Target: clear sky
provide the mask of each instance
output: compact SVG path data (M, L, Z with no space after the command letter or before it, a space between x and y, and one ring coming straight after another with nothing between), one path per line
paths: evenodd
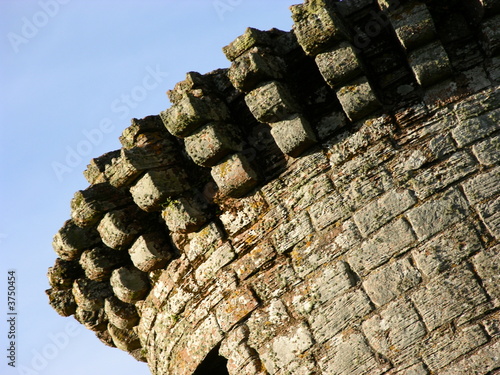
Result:
M55 375L149 374L147 367L120 350L107 347L73 319L58 316L48 304L44 290L49 288L45 274L56 258L51 245L53 235L70 216L69 203L75 191L88 187L82 173L91 158L121 148L117 138L130 123L130 118L159 113L170 105L165 92L183 79L188 71L207 72L230 65L220 49L243 33L247 25L265 30L274 27L290 31L292 24L288 7L300 0L63 0L0 0L0 286L0 374ZM7 366L8 345L7 298L9 269L16 271L16 369Z

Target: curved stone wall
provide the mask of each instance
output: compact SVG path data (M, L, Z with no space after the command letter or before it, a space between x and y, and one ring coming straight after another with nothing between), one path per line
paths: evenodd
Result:
M499 370L500 336L500 87L500 2L491 0L435 1L360 0L342 1L312 0L292 7L293 31L249 29L223 50L232 66L203 75L191 72L168 93L172 106L161 114L133 120L120 138L123 148L92 160L84 174L91 186L74 194L71 217L54 237L53 247L59 257L49 271L51 305L63 316L73 316L106 343L131 353L138 360L147 361L153 374L401 374L492 374Z

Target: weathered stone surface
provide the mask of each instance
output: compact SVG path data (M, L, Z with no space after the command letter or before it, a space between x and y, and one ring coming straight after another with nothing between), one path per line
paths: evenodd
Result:
M296 115L291 118L274 123L272 125L271 133L282 152L293 157L297 157L311 146L316 143L316 137L308 121L300 115Z
M173 253L168 245L165 233L160 233L156 232L142 235L138 237L129 250L130 256L135 267L144 272L150 272L165 267L169 260L171 260L174 254Z
M66 261L57 257L54 266L50 267L47 274L51 287L55 289L55 290L68 289L72 288L74 280L83 277L83 271L77 261Z
M87 249L100 242L99 234L97 233L96 229L92 227L82 228L75 224L72 220L67 220L54 237L52 244L54 251L64 260L75 260L79 258L83 250Z
M110 281L114 294L122 301L128 303L134 303L144 298L148 293L150 286L146 274L135 268L136 267L122 267L113 271Z
M424 45L436 37L436 31L432 17L426 5L422 3L410 2L409 4L405 4L394 12L392 12L389 18L393 26L397 36L404 49L411 50Z
M481 303L487 301L487 297L471 272L467 269L463 267L457 267L449 272L433 279L424 287L418 290L412 295L412 299L421 316L429 330L433 330L447 323L458 316L472 310ZM440 308L436 309L437 304Z
M98 231L104 244L113 249L118 250L122 250L127 249L130 244L136 239L143 229L145 216L141 215L141 211L135 206L130 206L120 210L109 211L100 222L97 228Z
M291 265L286 261L277 264L273 267L265 271L260 272L256 277L252 279L252 285L257 295L261 300L265 301L282 296L287 290L289 290L300 282L300 280L295 273Z
M360 63L355 53L353 47L348 43L344 42L339 45L325 52L319 54L314 58L324 79L333 88L338 87L361 75L362 71Z
M89 311L85 310L78 306L74 315L76 320L82 324L88 329L95 332L102 332L106 330L108 322L105 314L103 308L95 311Z
M131 125L124 130L121 135L119 139L123 147L128 149L132 148L143 141L142 140L145 136L151 133L161 133L164 137L166 132L162 122L160 116L156 115L150 115L152 116L147 116L141 119L133 118L131 120Z
M477 206L481 219L485 224L492 236L500 240L500 196L495 199L490 200L479 204Z
M472 142L487 136L496 130L498 130L498 123L500 115L500 110L496 110L480 116L463 120L452 130L452 135L459 147L464 147Z
M111 152L106 153L101 156L97 158L92 158L89 165L87 165L87 169L83 173L84 176L90 184L94 184L106 182L104 174L106 167L112 163L112 160L118 158L120 155L120 150L116 150Z
M245 279L258 270L267 262L273 258L276 254L273 247L270 243L265 243L258 246L251 250L250 252L234 262L233 267L237 275L241 280Z
M134 305L123 302L116 297L112 296L105 299L104 310L108 318L109 322L119 329L129 329L135 326L139 323L139 316L136 308Z
M85 276L91 280L102 281L109 279L112 271L127 262L127 258L125 253L117 253L115 250L102 246L84 252L81 257L79 262L85 273Z
M494 136L483 141L473 146L472 150L474 154L481 164L488 166L494 166L500 164L500 136Z
M181 198L170 200L165 203L165 207L162 213L162 216L165 221L168 228L171 232L189 233L198 230L201 226L207 222L208 218L207 214L205 214L202 206L198 201L191 197L181 197Z
M484 42L483 43L485 49L490 56L496 55L500 50L500 32L498 29L498 24L500 21L500 15L497 15L485 21L482 25L482 34Z
M60 290L53 289L49 289L45 291L49 298L49 302L52 308L61 316L65 317L73 315L76 311L77 305L74 298L72 291L70 289Z
M137 206L143 210L149 212L160 210L162 206L170 197L175 196L189 189L190 187L187 181L187 176L183 169L177 168L167 168L169 169L151 170L145 173L130 189L133 199Z
M425 239L464 218L469 212L469 207L463 195L457 189L453 188L448 190L438 198L436 198L410 210L407 214L407 216L415 232L420 240Z
M191 135L185 138L185 147L188 154L195 163L201 166L213 166L222 158L231 152L235 152L242 151L241 143L238 139L236 130L233 125L219 122L211 122L198 129Z
M258 302L254 296L250 289L243 288L234 292L222 303L217 307L216 312L217 320L222 330L226 332L237 323L240 321L258 306Z
M413 206L417 201L411 191L407 190L391 190L385 194L370 203L354 214L353 218L359 229L361 234L366 237L368 235L378 229L390 220Z
M473 262L475 269L482 281L482 284L490 296L496 300L495 303L497 307L500 303L500 288L498 288L500 281L500 245L484 250L473 257Z
M458 375L481 374L487 374L496 369L498 369L498 354L500 351L500 341L498 340L491 344L483 347L476 351L472 354L449 366L441 371L439 375Z
M363 283L363 287L370 298L376 306L381 306L419 284L421 280L420 273L411 264L408 258L404 258L381 267L368 275Z
M220 193L224 196L237 197L241 197L248 193L258 183L258 177L256 171L253 169L248 160L243 154L234 154L225 158L218 164L212 168L211 173L213 178L217 184Z
M292 115L299 112L299 108L290 92L285 86L285 85L277 81L271 81L262 84L245 96L245 102L255 118L259 121L265 123L274 123L286 119Z
M257 193L241 198L230 201L231 205L219 217L226 231L230 235L234 235L240 232L249 225L252 224L264 213L268 206L260 192L255 192Z
M272 46L273 44L269 32L262 31L254 28L248 27L245 31L245 33L237 38L227 46L223 47L223 51L227 58L231 61L233 61L245 52L255 46Z
M233 249L231 245L226 242L221 246L213 251L207 259L196 269L195 275L197 282L202 285L212 279L220 269L229 263L235 258L235 254Z
M211 252L213 250L221 245L224 237L224 234L219 225L214 222L211 222L194 234L189 244L189 248L186 249L186 254L189 260L193 261L198 257L202 255L208 256Z
M99 282L82 278L74 281L72 291L78 306L87 311L96 311L104 307L104 299L112 295L112 290L108 282Z
M451 74L451 67L450 62L445 50L440 42L438 41L412 51L409 55L409 62L418 83L422 86L427 87L445 79Z
M121 329L117 327L110 323L109 322L107 329L112 338L113 342L117 348L126 351L131 351L140 348L141 346L139 338L133 330L129 329Z
M331 224L344 219L350 214L350 209L344 201L342 197L338 195L330 195L314 204L308 210L310 214L313 226L318 230L324 229L326 227Z
M283 253L311 233L312 227L308 214L305 211L305 213L292 220L289 222L284 224L277 228L275 235L273 236L274 242L275 247L279 253Z
M355 285L355 277L345 262L341 261L334 263L327 263L323 265L307 277L307 284L312 294L308 296L311 300L311 304L322 304L327 303L345 292L350 288Z
M350 120L355 121L360 119L370 114L380 107L380 103L376 97L371 86L366 77L363 76L348 83L347 85L337 89L336 93L344 111L346 113Z

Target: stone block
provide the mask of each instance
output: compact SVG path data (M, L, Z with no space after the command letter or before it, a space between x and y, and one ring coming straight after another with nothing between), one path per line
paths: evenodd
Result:
M150 288L148 279L146 274L134 267L128 266L130 267L122 267L113 271L110 281L114 294L122 301L128 303L134 303L145 298Z
M297 276L289 262L282 259L275 266L267 270L259 272L251 281L252 286L260 300L267 301L282 296L286 291L291 289L301 281Z
M270 81L262 84L250 92L245 97L245 101L253 116L259 121L263 123L272 123L286 119L292 115L299 112L299 107L292 95L284 84L277 81Z
M99 222L106 212L113 210L119 207L123 207L131 202L131 198L121 190L118 189L106 183L102 183L93 185L84 190L81 190L75 193L74 197L71 201L71 216L74 223L75 224L80 227L88 227Z
M102 308L98 310L94 311L89 311L85 310L78 306L74 315L75 319L80 323L86 328L92 331L97 332L102 332L106 330L108 322L107 318Z
M248 344L252 347L259 348L272 340L282 328L291 324L292 320L287 311L286 307L280 299L272 299L269 303L253 312L248 318L247 323L249 330Z
M110 323L108 326L108 331L112 338L113 342L117 348L129 352L140 348L141 344L138 336L133 330L129 329L121 329L117 327Z
M473 157L466 151L460 151L453 154L446 160L438 164L426 169L409 181L414 190L418 198L422 200L468 175L476 171L478 167L477 163Z
M140 319L135 306L121 301L115 295L110 297L106 298L104 305L104 310L108 319L111 324L120 329L130 329L138 324Z
M322 75L326 82L333 88L339 87L345 84L363 74L361 65L352 46L348 42L343 42L335 47L316 55L315 60Z
M343 220L349 216L351 212L349 207L340 195L336 194L332 194L312 205L308 210L311 217L312 223L316 230L321 230L329 225L341 220Z
M161 118L166 128L172 135L183 138L191 134L200 126L207 122L218 121L224 122L229 120L230 114L228 109L225 103L218 99L207 96L199 97L189 93L183 96L178 102L168 109L160 113Z
M419 240L423 240L435 234L453 224L465 218L468 214L470 210L466 200L462 193L455 188L451 188L438 197L410 210L407 214L407 216Z
M342 294L355 285L356 281L354 275L345 262L340 261L335 263L326 263L312 273L306 278L307 284L311 291L311 295L307 296L312 299L314 303L323 304L327 303Z
M490 315L481 321L486 331L490 337L494 338L500 336L500 312L497 312Z
M463 147L477 140L489 135L498 129L498 121L500 121L500 109L498 109L477 117L463 120L452 129L452 135L459 147Z
M285 368L314 344L314 341L308 328L304 323L290 327L284 332L273 339L270 343L266 345L266 349L262 350L261 359L263 362L267 371L272 374L278 373L278 370Z
M278 253L282 253L286 251L303 239L310 235L313 230L309 216L306 211L292 220L281 225L277 228L273 236L274 245Z
M57 258L54 265L48 269L47 277L48 277L51 287L57 290L66 289L71 289L73 285L74 280L83 277L84 273L81 267L77 261L68 261L58 258Z
M497 55L500 51L500 31L498 25L500 22L500 15L496 15L484 21L481 27L482 39L483 39L482 44L484 49L489 56L493 56Z
M426 329L417 312L411 304L405 300L397 300L388 304L386 308L362 323L362 329L372 347L379 353L393 361L395 365L404 364L408 361L414 360L418 353L420 340L426 335Z
M120 210L109 211L100 222L97 228L98 231L104 244L109 247L116 250L126 250L143 230L144 222L145 218L141 211L135 206L130 206Z
M473 146L472 150L474 154L481 164L487 166L491 166L500 165L500 136L498 135L487 139Z
M130 189L134 202L143 210L149 212L160 210L162 206L170 197L175 196L189 189L190 189L185 171L176 167L167 169L150 170L145 173Z
M170 200L164 203L165 208L162 212L162 217L165 221L168 228L171 232L188 233L196 231L207 222L208 216L204 211L200 203L192 197L181 197L181 198Z
M76 312L77 306L71 289L59 290L53 289L49 289L45 291L48 296L50 305L60 316L67 317L72 315Z
M368 235L381 227L395 217L412 207L417 201L411 191L407 190L391 190L374 200L354 214L353 218L359 229L361 234L366 237Z
M248 159L242 154L232 154L224 159L212 168L211 174L219 189L220 194L224 196L237 197L242 197L255 187L258 181L258 177L256 172L252 167Z
M496 167L487 172L478 175L473 178L469 179L462 184L465 194L470 203L474 205L478 203L487 199L491 198L500 192L500 167Z
M233 125L219 122L211 122L198 129L189 136L185 138L185 148L188 154L195 163L201 166L213 166L222 158L231 152L242 151L242 146L236 134L236 130Z
M314 338L318 344L322 344L340 332L348 327L354 322L365 316L373 310L370 300L362 290L358 289L353 291L348 292L326 304L320 305L313 309L308 319Z
M249 27L245 31L245 33L237 38L227 46L223 47L223 52L228 59L228 60L233 61L237 59L242 54L256 46L273 47L273 42L271 38L271 34L268 32Z
M269 207L259 191L256 193L242 198L231 200L230 203L229 208L222 213L219 217L226 231L230 235L234 235L240 232L248 226L258 220L258 219L265 211Z
M284 153L293 157L297 157L310 147L316 143L316 137L308 121L300 115L295 115L290 118L273 123L272 126L271 133L281 151Z
M322 0L296 5L290 7L294 23L293 30L297 38L298 42L306 53L313 56L326 49L336 42L343 39L346 34L344 26L336 13L334 6L327 1Z
M346 85L337 89L336 92L337 97L344 111L351 121L359 120L373 112L380 107L380 103L376 97L372 88L366 77L364 76L358 78Z
M106 167L111 164L113 159L119 158L120 154L120 150L110 152L106 153L99 157L91 159L90 163L87 168L83 173L84 176L89 183L92 184L102 183L106 181L104 174Z
M144 272L150 272L159 269L164 268L174 255L168 244L166 234L162 233L150 233L139 236L137 239L132 245L129 250L130 257L135 267Z
M191 261L202 255L209 256L212 250L222 245L224 234L219 225L214 222L210 222L205 226L197 232L193 234L189 244L189 248L186 249L187 258Z
M495 301L497 307L500 303L500 288L498 287L500 284L500 244L491 248L484 250L473 257L473 262L475 269L482 281L482 284L488 293Z
M500 239L500 195L496 198L482 203L477 204L477 209L479 213L481 219L484 223L489 231L497 240Z
M483 247L476 231L472 225L467 223L458 223L457 225L450 227L430 240L416 247L412 252L417 268L427 277L432 277L459 264L466 259L472 254L482 249Z
M479 305L487 301L488 299L483 290L476 280L472 272L463 267L456 267L449 272L434 278L422 288L416 291L411 297L423 320L427 328L431 331L449 322L453 319L474 310ZM436 306L441 306L437 310Z
M75 224L73 220L67 220L62 227L53 238L52 246L57 255L64 260L77 260L80 256L83 250L90 248L100 242L99 234L94 227L90 227L82 228Z
M257 87L259 83L272 80L283 78L283 73L285 70L285 61L279 57L273 55L264 49L255 47L235 60L232 64L228 71L228 76L234 87L243 92L247 93Z
M420 283L422 279L419 271L413 267L408 258L402 258L381 267L367 276L364 280L363 285L366 292L376 306L381 306L408 291Z
M96 311L104 307L104 300L112 295L112 291L108 282L99 282L82 278L74 281L72 291L76 302L78 306L87 311Z
M237 275L240 280L244 280L257 271L267 262L274 258L276 254L275 250L270 243L266 242L262 244L257 246L253 249L247 254L235 261L232 266Z
M227 332L236 324L251 313L260 304L257 300L250 289L246 288L240 288L235 291L219 305L217 306L216 311L217 320L221 328L225 332Z
M131 121L131 125L124 130L119 138L120 142L124 148L128 149L132 148L141 142L141 137L147 134L156 133L162 133L163 137L166 133L164 126L159 115L151 115L145 117L141 119L133 118Z
M410 50L420 47L432 41L436 36L436 31L432 17L426 5L418 2L412 2L404 5L392 13L389 17L391 23L401 44L405 49Z
M498 368L498 354L500 351L500 340L490 342L492 343L484 346L472 354L463 358L440 371L440 375L459 375L482 374L495 374L491 372Z
M174 322L169 323L172 325L176 323L175 320L179 320L179 314L184 310L186 306L195 296L199 289L194 278L193 274L188 274L179 282L168 296L166 303L165 311L170 317L170 319L174 319Z
M438 40L425 46L417 49L409 53L408 60L417 81L422 87L427 87L444 80L452 73L450 62L446 52L442 45Z
M213 279L219 270L229 263L234 259L236 255L230 243L226 242L221 246L213 251L203 263L199 265L195 272L195 276L197 281L199 285L202 285Z
M362 275L386 262L393 256L403 253L416 239L409 224L403 219L399 219L390 223L374 234L372 238L368 239L359 246L354 247L347 255L349 263L358 274Z
M100 246L89 250L84 251L79 261L81 266L84 271L87 278L97 281L104 281L109 279L113 270L125 264L128 260L125 252L118 252L104 246Z
M363 374L378 375L386 372L389 368L388 364L380 363L366 342L362 334L354 331L349 333L339 335L331 338L325 345L329 352L323 358L319 359L319 365L324 374L335 375L342 375L346 374L361 375Z

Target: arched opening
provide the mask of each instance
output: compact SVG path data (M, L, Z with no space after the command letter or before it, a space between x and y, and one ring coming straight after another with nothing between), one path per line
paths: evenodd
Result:
M211 350L193 374L194 375L229 375L227 368L227 359L219 355L220 344Z

